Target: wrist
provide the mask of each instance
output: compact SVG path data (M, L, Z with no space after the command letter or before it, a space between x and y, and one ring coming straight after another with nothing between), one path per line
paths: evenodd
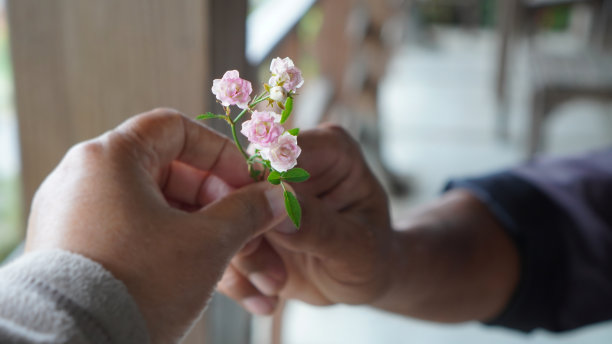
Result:
M386 282L384 290L380 294L370 305L377 308L397 313L406 313L402 310L408 301L406 295L410 295L413 293L407 289L409 288L411 265L413 262L413 258L409 256L411 252L415 252L411 248L411 235L408 227L403 227L390 229L388 253L389 252L387 264L384 266ZM403 298L404 300L401 305L398 302L398 298Z
M443 198L429 205L421 207L412 212L408 223L393 232L393 263L390 267L391 273L390 287L386 295L373 305L389 311L426 320L442 322L457 322L475 320L486 320L499 313L503 308L515 287L518 273L516 250L503 230L483 205L471 195L465 192L458 191L446 194Z

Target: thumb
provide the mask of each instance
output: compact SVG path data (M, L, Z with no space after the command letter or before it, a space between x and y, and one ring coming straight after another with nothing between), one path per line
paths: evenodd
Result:
M238 250L244 243L281 222L286 216L282 187L264 182L259 182L243 187L208 205L198 212L202 217L201 221L210 225L211 230L217 232L216 235L233 249Z
M361 242L364 235L362 226L350 225L339 212L327 206L318 198L310 195L298 194L302 209L302 222L298 231L287 217L272 230L266 233L266 237L275 245L296 252L309 252L328 258L343 254L352 249L351 244Z

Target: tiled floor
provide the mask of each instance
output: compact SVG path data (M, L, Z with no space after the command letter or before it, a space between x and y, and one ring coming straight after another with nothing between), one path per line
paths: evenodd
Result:
M437 44L433 47L405 46L391 63L389 76L381 86L380 113L383 131L383 157L388 166L398 174L410 176L416 189L410 198L395 203L399 204L421 202L432 198L449 177L479 174L520 163L525 159L525 132L530 101L529 66L526 46L520 46L514 57L514 64L510 70L511 84L509 117L510 141L500 141L495 134L497 110L493 88L496 64L496 36L492 31L470 32L439 29L436 36ZM545 154L558 155L575 153L612 144L612 106L586 101L569 102L555 111L545 129ZM574 46L572 37L543 38L538 41L541 49L551 49L559 45Z
M412 191L408 198L393 200L393 218L400 218L405 209L436 197L445 181L454 176L477 175L519 163L525 158L523 141L529 95L529 68L524 47L518 51L511 73L513 77L510 114L511 138L508 142L500 142L494 134L496 109L493 87L496 58L496 36L491 32L468 32L440 29L435 31L436 44L426 47L409 44L399 50L391 63L389 75L380 87L381 95L380 112L383 131L383 159L392 171L411 179ZM336 306L327 308L317 308L293 302L288 308L283 343L297 344L351 343L356 344L389 343L425 343L429 344L466 343L565 343L609 343L612 337L612 323L598 325L561 335L538 332L527 336L507 330L487 328L477 323L451 326L426 323L379 312L363 307ZM551 154L567 154L612 144L612 107L581 101L568 104L556 112L547 128L547 152ZM577 43L563 36L543 41L566 49Z

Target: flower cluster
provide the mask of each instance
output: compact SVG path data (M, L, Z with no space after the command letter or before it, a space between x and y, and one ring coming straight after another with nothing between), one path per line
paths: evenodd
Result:
M243 122L241 133L245 135L262 158L269 161L273 169L280 172L284 172L289 170L297 165L297 159L301 152L300 148L297 144L297 138L284 130L284 127L280 124L281 116L273 112L266 112L254 111L251 120Z
M212 91L218 101L224 108L225 114L208 113L198 116L198 119L218 118L226 120L230 125L235 143L247 162L251 176L256 180L268 174L267 180L273 184L279 184L284 188L286 210L294 223L298 228L301 217L301 209L295 196L285 188L284 182L303 182L310 176L305 170L295 167L301 150L297 142L298 128L287 130L281 125L290 117L293 106L293 99L298 88L302 86L304 82L301 71L296 67L291 59L287 57L273 59L270 65L271 76L262 93L258 96L251 100L252 87L251 82L240 78L239 72L235 70L227 71L222 78L213 80ZM240 132L245 135L251 144L248 155L243 149L236 135L236 124L247 112L251 112L251 119L244 121ZM261 111L255 110L255 106L264 101L268 101L268 108L276 104L282 110L280 114L274 111ZM231 106L236 106L243 111L234 118L231 117Z

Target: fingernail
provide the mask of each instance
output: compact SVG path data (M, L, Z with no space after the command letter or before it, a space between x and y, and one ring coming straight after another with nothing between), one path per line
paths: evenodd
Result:
M270 209L274 217L275 218L286 215L285 210L284 197L283 192L281 187L275 186L265 191L265 195L267 199Z
M248 278L253 285L260 291L265 295L271 296L276 294L280 287L280 283L265 274L260 272L251 273Z
M289 218L287 218L284 220L276 226L274 227L274 231L286 234L292 234L297 232L298 230L293 223Z
M276 302L269 298L261 296L253 296L247 298L243 300L243 304L246 309L252 313L260 315L267 315L273 312Z

